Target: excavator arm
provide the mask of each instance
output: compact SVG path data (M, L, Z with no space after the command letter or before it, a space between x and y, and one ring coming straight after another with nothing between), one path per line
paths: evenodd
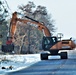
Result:
M44 36L49 37L51 36L50 32L46 26L44 25L42 24L44 23L41 23L30 18L28 19L21 19L17 17L17 12L15 12L12 14L12 18L10 24L10 34L13 39L16 31L16 26L18 21L21 22L34 26L38 28L38 30L42 31L44 35ZM28 18L27 16L26 18Z

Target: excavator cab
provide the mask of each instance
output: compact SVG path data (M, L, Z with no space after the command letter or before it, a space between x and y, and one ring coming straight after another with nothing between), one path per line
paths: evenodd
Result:
M52 46L58 42L57 37L43 37L42 44L43 51L44 50L49 50Z
M64 52L58 53L59 51L59 49L55 48L57 49L51 49L53 46L58 45L59 42L62 42L58 40L58 38L54 36L55 37L43 37L42 44L42 46L43 50L51 52L49 53L51 54L45 53L41 53L41 60L48 60L48 56L51 55L58 55L62 58L60 59L67 59L68 58L67 53L68 52ZM61 45L60 43L59 45Z

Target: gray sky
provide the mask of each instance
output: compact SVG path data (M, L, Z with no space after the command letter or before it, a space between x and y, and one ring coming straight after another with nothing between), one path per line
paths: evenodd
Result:
M50 15L51 13L52 17L55 21L55 26L57 29L57 31L54 35L58 33L63 33L64 37L64 38L68 38L72 37L76 38L76 27L75 29L76 25L76 0L6 0L9 6L12 11L13 12L18 10L17 7L19 5L23 4L27 4L28 1L32 1L36 4L34 5L38 5L36 6L40 5L45 6L47 9Z

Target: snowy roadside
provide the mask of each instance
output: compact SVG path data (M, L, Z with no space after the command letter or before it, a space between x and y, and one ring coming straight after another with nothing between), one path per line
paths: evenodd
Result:
M27 54L25 55L0 55L0 75L4 75L8 72L12 72L20 70L28 67L31 66L31 65L36 63L37 62L41 61L40 58L40 54ZM74 57L76 54L76 50L69 50L71 51L65 50L68 52L68 56L69 60L71 58L76 58L76 57ZM48 59L60 59L60 56L58 55L54 56L48 56ZM10 66L14 67L11 69L7 68ZM2 67L5 67L7 69L2 69Z
M0 75L1 75L7 72L11 72L20 70L24 68L26 68L35 63L39 61L40 61L40 54L27 54L25 55L0 55ZM12 70L8 68L10 67L8 66L12 66ZM2 67L5 67L7 69L2 69Z

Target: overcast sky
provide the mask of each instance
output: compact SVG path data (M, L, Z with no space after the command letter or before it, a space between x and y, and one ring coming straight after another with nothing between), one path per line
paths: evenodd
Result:
M36 6L41 5L46 7L48 11L48 14L49 12L52 16L52 17L55 21L55 26L57 29L56 34L59 33L63 33L64 37L64 38L68 38L72 37L76 38L76 0L10 0L6 0L9 6L12 11L13 12L18 10L17 7L19 5L23 4L27 4L28 2L29 1L33 1L34 2Z

